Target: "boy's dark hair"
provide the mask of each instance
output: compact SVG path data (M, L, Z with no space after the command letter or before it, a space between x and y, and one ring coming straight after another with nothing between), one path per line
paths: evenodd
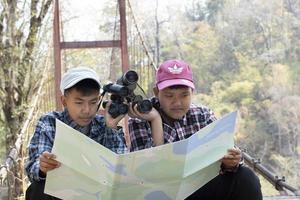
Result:
M73 86L65 90L65 95L66 95L73 89L74 89L82 94L82 95L87 96L88 96L96 92L99 92L100 90L100 86L95 80L91 79L84 79Z
M181 85L175 85L167 87L171 89L177 89L186 88L189 86Z

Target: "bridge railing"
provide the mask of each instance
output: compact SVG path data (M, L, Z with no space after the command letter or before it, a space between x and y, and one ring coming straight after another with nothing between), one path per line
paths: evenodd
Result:
M285 178L286 177L282 176L281 177L273 173L263 165L261 164L260 159L256 159L250 156L248 153L244 152L243 153L243 157L245 161L246 164L250 167L254 169L257 173L261 175L269 182L274 186L276 190L278 190L281 195L288 195L288 191L292 192L295 196L300 196L300 189L298 189L292 186L285 182Z

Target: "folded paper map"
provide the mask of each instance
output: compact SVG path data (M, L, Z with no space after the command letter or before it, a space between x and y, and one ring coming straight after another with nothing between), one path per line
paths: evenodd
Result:
M180 200L184 199L217 175L218 175L220 167L220 159L226 154L228 149L234 146L233 139L237 112L232 112L202 129L187 139L176 142L134 152L123 154L117 154L103 146L58 120L56 120L56 135L52 152L57 156L57 160L63 164L58 168L47 173L45 193L66 200L166 200Z

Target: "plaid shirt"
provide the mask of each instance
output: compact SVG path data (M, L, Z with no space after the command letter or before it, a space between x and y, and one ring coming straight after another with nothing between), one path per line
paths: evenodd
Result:
M175 121L173 127L167 124L163 120L164 143L169 143L185 139L189 137L198 131L202 128L216 120L216 118L213 113L210 109L204 106L197 106L191 103L190 109L183 118ZM135 151L147 148L153 147L154 145L151 133L151 127L149 122L147 121L135 118L130 118L128 123L129 125L129 131L131 143L130 151ZM153 98L152 101L158 111L161 112L163 111L159 108L159 103L157 98Z
M29 154L29 159L26 166L26 171L31 182L32 180L39 181L45 178L39 176L39 157L42 153L46 151L51 152L55 136L55 120L56 118L73 128L83 133L85 132L82 127L78 125L71 119L67 110L61 112L51 112L41 117L38 122L35 131L28 148ZM90 126L90 130L87 136L102 145L115 152L119 154L123 153L127 151L124 136L122 129L117 130L106 128L105 124L104 117L97 114L92 121Z

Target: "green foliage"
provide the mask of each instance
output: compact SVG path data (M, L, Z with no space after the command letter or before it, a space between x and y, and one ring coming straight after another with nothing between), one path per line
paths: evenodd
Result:
M296 151L299 156L300 154L300 146L296 148Z
M193 69L195 82L197 91L209 91L209 84L217 80L219 76L226 68L219 67L219 61L220 61L218 57L220 53L220 39L211 27L207 23L201 22L193 22L193 26L184 26L185 31L177 39L171 38L166 38L167 44L162 50L163 60L167 59L171 57L176 58L176 55L171 55L165 52L179 52L175 45L177 40L181 41L182 45L180 45L180 55L182 55L183 59L189 61ZM185 37L188 32L189 37Z
M222 100L226 102L232 103L237 105L237 107L244 106L248 106L255 102L253 98L251 98L255 84L255 83L248 81L242 81L240 82L235 82L230 85L225 91L225 94Z
M196 1L192 0L193 1L188 1L186 5L185 6L185 13L187 18L192 21L203 21L205 19L206 11L205 5L201 2L200 1Z
M191 20L192 21L201 21L205 20L209 22L212 26L213 25L216 23L219 12L221 11L224 5L224 1L222 0L209 0L205 1L199 0L191 0L193 1L188 1L185 7L186 11L185 13L186 13L187 18Z
M300 95L300 83L299 85L300 79L300 75L299 77L300 71L300 62L298 61L294 61L296 62L292 62L287 64L290 68L291 78L292 92L298 95ZM299 53L298 55L300 55L300 50Z
M80 49L78 50L69 50L64 53L65 57L66 67L67 69L73 67L84 66L89 67L96 70L98 73L100 79L102 84L106 83L109 78L109 67L113 67L109 65L110 61L111 53L112 49L83 49L85 50ZM118 69L119 71L115 72L115 75L121 74L119 66ZM114 64L120 66L119 61ZM99 56L100 53L103 56Z

